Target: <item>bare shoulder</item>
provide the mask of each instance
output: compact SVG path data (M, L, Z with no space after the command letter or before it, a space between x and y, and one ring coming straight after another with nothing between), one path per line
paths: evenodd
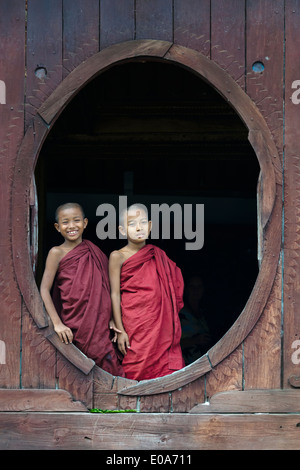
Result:
M109 258L109 263L112 265L117 266L117 265L121 266L124 260L124 256L121 250L115 250L111 252Z
M53 246L49 251L48 256L48 260L50 261L59 263L62 258L65 254L65 252L62 247L63 246Z
M50 289L54 279L54 277L58 269L59 264L61 259L63 256L63 251L61 247L57 246L55 246L49 250L47 258L44 272L41 284L41 290L45 287Z

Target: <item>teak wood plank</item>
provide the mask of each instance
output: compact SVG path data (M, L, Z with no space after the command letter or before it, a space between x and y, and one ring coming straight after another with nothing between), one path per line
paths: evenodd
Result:
M62 390L51 390L35 389L6 390L0 389L0 410L7 412L67 412L81 412L88 411L86 407L80 402L75 402L69 392Z
M269 220L271 211L272 211L277 189L276 184L277 180L281 185L281 175L276 172L276 167L274 168L273 148L268 143L263 135L261 131L253 131L251 130L248 135L248 139L255 151L260 164L260 176L261 180L259 186L259 191L257 197L257 201L259 213L258 215L260 227L262 235ZM275 171L277 175L273 175Z
M257 105L265 119L271 131L277 146L280 158L282 159L283 151L283 81L284 59L284 0L247 0L246 20L247 18L246 28L247 34L246 41L247 81L246 86L247 92ZM253 70L253 65L257 62L263 63L264 67L262 72Z
M196 379L200 376L211 370L211 365L206 354L198 360L182 369L175 372L170 375L150 380L139 381L136 385L130 386L119 391L119 394L124 395L152 395L156 393L170 392L179 388Z
M285 172L284 195L285 216L284 225L284 305L283 340L284 344L283 386L299 386L300 373L299 368L299 357L300 321L299 311L300 299L300 260L299 237L300 211L299 197L300 191L300 110L299 98L300 62L299 50L300 44L299 26L300 18L300 6L297 0L287 0L286 5L286 59L285 82Z
M0 2L0 78L5 84L6 105L13 106L18 106L24 102L24 75L25 61L23 45L24 43L25 19L25 0L15 0L12 2ZM1 113L7 107L1 101L0 105Z
M60 353L85 374L88 375L94 366L95 365L94 361L86 356L72 343L68 344L62 343L58 336L51 327L50 327L43 331L46 337L55 347Z
M199 51L208 57L210 56L210 27L211 23L210 18L210 0L174 0L174 43Z
M114 44L135 39L135 25L134 0L122 0L122 3L118 0L100 0L100 49L103 49Z
M92 55L99 51L99 0L78 0L75 2L72 0L63 0L63 36L62 41L63 53L63 78L78 65Z
M217 393L226 390L241 390L243 386L243 363L242 344L213 368L205 377L205 402Z
M73 357L69 358L69 357L58 352L57 355L56 369L57 387L61 389L66 390L70 393L74 400L82 402L87 408L93 408L93 371L88 372L83 370L83 367L77 367L81 364L74 364ZM78 349L78 353L82 353Z
M243 89L245 85L245 0L212 0L211 5L211 59L217 63L239 83Z
M7 387L19 387L20 376L21 299L15 276L11 253L12 252L11 229L15 221L12 211L12 199L13 189L12 178L17 152L23 136L24 126L24 72L25 68L24 55L25 7L25 0L17 0L13 2L0 2L0 69L1 91L0 114L0 170L1 174L0 195L0 221L1 225L0 238L0 303L1 307L0 322L0 340L5 353L0 366L0 386Z
M31 118L35 115L37 110L43 102L57 86L62 81L62 30L63 26L62 9L62 0L29 0L27 7L27 36L26 54L27 66L26 89L26 123L28 124ZM40 76L35 72L39 68L45 71L44 75Z
M57 351L49 341L45 337L44 330L40 330L34 322L26 307L24 302L22 302L22 351L21 362L20 383L22 388L29 388L54 389L56 386L56 361Z
M281 303L282 281L281 263L280 263L272 290L266 306L262 315L252 331L248 336L244 342L244 389L275 389L280 388L281 384L281 322Z
M205 401L206 383L206 375L203 376L172 392L171 397L171 411L174 413L185 413L190 411L196 405Z
M149 414L139 413L113 414L65 413L0 413L0 449L15 450L29 449L36 450L110 450L115 451L124 450L196 450L300 450L299 431L300 414L209 414L205 415L187 414Z
M138 0L136 3L136 9L135 13L136 17L136 39L146 39L153 38L166 41L173 41L173 4L172 0L151 0L151 3L147 0Z
M208 402L199 404L192 409L191 409L190 413L261 413L300 413L300 391L294 390L272 389L266 390L229 391L214 394Z

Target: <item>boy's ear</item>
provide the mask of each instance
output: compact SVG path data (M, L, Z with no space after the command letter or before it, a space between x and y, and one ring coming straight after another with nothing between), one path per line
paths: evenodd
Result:
M123 226L121 225L118 226L119 231L123 236L124 237L126 238L126 232Z
M149 234L152 228L152 221L150 221L152 220L148 221L149 232Z
M87 227L88 223L88 219L86 218L84 218L84 229Z
M54 223L54 226L58 232L60 232L59 225L58 223Z

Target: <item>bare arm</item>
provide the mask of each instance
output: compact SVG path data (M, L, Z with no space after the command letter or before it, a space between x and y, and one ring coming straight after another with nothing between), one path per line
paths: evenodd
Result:
M113 318L116 328L122 332L118 334L118 347L122 354L126 355L126 348L130 348L129 339L122 322L121 306L120 285L120 275L122 263L122 256L117 250L111 253L109 260L109 275L111 290L112 309L113 313Z
M53 323L54 329L60 338L62 342L65 342L67 344L73 340L73 334L70 328L63 324L56 310L51 297L50 293L58 267L61 256L59 251L56 247L51 249L47 257L45 269L41 283L40 290L41 295L46 309Z

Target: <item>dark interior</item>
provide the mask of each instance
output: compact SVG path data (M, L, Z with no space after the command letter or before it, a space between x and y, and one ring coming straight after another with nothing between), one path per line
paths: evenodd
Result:
M151 242L163 248L182 270L185 282L193 275L201 276L204 286L202 305L211 334L210 347L226 332L243 309L252 289L258 273L257 248L256 191L259 169L257 158L247 138L247 129L237 114L219 93L198 76L179 66L163 62L139 61L117 65L102 73L80 91L57 120L43 146L36 167L36 179L39 208L39 252L37 278L39 284L48 250L63 241L53 227L55 208L63 202L75 201L81 203L89 220L86 237L98 245L109 256L110 252L124 245L124 240L99 240L96 235L97 216L96 209L102 203L117 203L119 195L127 195L129 203L140 202L150 207L151 203L205 204L204 247L197 251L185 250L185 240L152 240Z

